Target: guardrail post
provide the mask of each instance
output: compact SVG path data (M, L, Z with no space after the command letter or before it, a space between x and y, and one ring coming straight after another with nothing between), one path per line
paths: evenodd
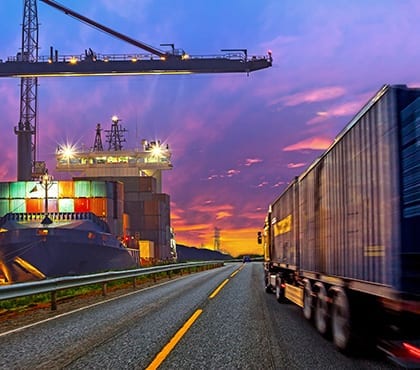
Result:
M152 274L153 281L156 283L157 280L156 275L157 274Z
M136 277L133 277L133 289L136 289Z
M102 285L102 296L106 296L107 292L107 282L103 282Z
M53 311L57 310L57 304L56 295L57 291L55 290L53 291L51 291L51 310Z
M171 279L171 270L168 270L167 273L168 278Z

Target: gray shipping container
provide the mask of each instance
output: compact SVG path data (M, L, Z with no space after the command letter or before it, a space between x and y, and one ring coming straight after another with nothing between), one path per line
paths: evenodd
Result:
M420 90L399 86L384 86L364 107L337 137L333 145L287 188L271 206L272 241L270 259L273 263L288 264L290 269L295 265L300 274L309 278L320 276L335 277L352 282L351 288L375 294L389 296L395 291L416 295L420 294L420 96ZM277 233L275 226L279 223Z
M420 96L420 89L409 89L399 86L392 87L386 86L372 99L339 136L332 147L299 178L300 220L300 268L302 272L314 272L349 279L389 286L399 291L420 294L419 263L420 246L417 231L408 229L420 226L420 212L413 210L409 216L404 216L404 206L402 201L403 185L409 173L402 170L402 154L404 150L401 139L403 132L410 137L405 141L412 144L410 149L416 152L417 163L410 167L411 177L419 179L419 136L420 116L411 122L401 120L401 112L410 104L416 104L415 99ZM414 203L419 201L418 181L417 192L411 195ZM404 237L403 229L412 234L410 239ZM417 126L417 129L407 130L404 126ZM412 261L411 267L406 263L407 258Z

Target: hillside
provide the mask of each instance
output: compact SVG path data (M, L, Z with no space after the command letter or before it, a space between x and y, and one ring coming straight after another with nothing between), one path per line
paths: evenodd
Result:
M221 253L222 252L207 249L192 247L185 246L183 245L177 244L177 248L178 262L194 261L223 260L233 259L233 257L227 254Z

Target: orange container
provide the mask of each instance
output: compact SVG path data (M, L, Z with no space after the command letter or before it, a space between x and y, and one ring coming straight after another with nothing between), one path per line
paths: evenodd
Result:
M75 198L74 201L74 211L77 212L88 212L91 210L90 207L90 203L91 199L89 198Z
M73 198L74 196L74 182L72 181L59 181L58 184L58 197L61 198Z
M106 217L107 213L107 199L105 198L91 198L90 201L90 211L92 212L99 217Z

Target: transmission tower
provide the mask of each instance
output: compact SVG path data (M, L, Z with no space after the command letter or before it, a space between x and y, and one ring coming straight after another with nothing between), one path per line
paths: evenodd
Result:
M221 242L220 241L220 233L221 229L216 227L214 229L214 250L219 251L220 249Z
M118 123L121 121L117 116L113 116L112 119L112 123L111 130L105 130L107 134L108 150L120 151L123 147L121 143L126 141L124 137L124 133L128 130L122 128L122 125Z
M37 106L37 77L25 77L21 78L20 93L20 115L18 125L15 129L15 133L17 136L17 179L21 181L30 180L35 167L36 157ZM37 0L24 0L24 11L22 27L22 39L21 50L17 57L18 61L29 62L37 62L38 58L38 27Z
M98 123L96 129L96 134L93 149L92 147L92 151L96 152L105 150L103 148L101 135L101 131L102 131L100 123Z

